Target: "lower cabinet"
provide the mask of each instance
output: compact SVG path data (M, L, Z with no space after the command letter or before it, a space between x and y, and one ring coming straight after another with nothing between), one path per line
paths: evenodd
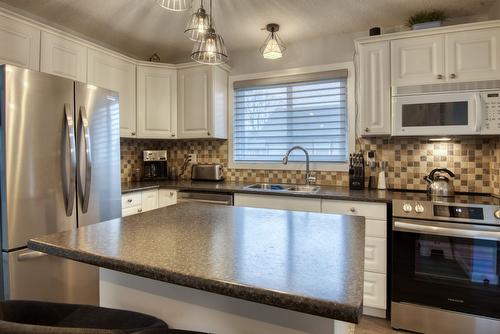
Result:
M364 284L364 314L385 318L387 305L387 204L366 202L335 200L325 200L310 198L285 196L243 194L235 193L234 198L234 206L240 206L292 210L329 213L337 214L365 216L365 261Z
M151 190L147 190L128 193L122 195L122 217L124 217L140 213L175 204L177 203L177 190L167 189L153 189Z

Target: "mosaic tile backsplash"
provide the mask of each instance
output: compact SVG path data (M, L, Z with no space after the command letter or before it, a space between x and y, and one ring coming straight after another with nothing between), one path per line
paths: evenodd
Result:
M387 187L394 189L425 190L426 184L422 177L426 175L434 168L448 168L456 174L454 181L456 191L500 194L500 138L479 138L463 139L459 141L440 143L432 143L422 139L408 138L392 138L388 139L375 138L371 139L360 139L357 145L357 149L376 151L376 160L381 161L387 161ZM227 141L213 140L190 140L176 141L154 140L121 139L121 170L122 182L134 181L134 169L142 167L142 151L148 149L165 149L169 151L168 164L179 169L185 156L190 153L197 153L198 163L221 163L226 167L228 163L228 148ZM226 180L236 182L267 182L280 183L303 182L303 171L226 169L225 176ZM317 184L325 185L348 186L348 172L316 171ZM184 177L190 178L189 167ZM369 169L367 169L367 179L369 174Z

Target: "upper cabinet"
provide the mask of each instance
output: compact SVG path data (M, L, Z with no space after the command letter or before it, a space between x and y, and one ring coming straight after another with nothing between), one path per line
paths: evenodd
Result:
M498 80L500 77L500 27L493 29L485 29L452 33L446 34L446 48L447 52L446 61L446 71L449 81L471 81Z
M41 46L40 71L56 75L83 82L87 82L87 47L84 45L63 37L47 32L43 31L41 35Z
M207 66L199 65L178 70L178 126L179 138L212 138L227 139L227 109L228 87L228 74L226 70L216 66Z
M402 39L395 40L391 42L391 60L392 86L403 86L442 83L445 78L444 53L444 34L435 35Z
M359 61L359 100L360 128L362 135L390 135L391 131L391 123L390 112L391 108L390 85L390 48L389 41L382 41L371 43L363 44L358 47Z
M120 105L120 133L122 137L136 137L136 67L134 63L128 61L103 52L92 49L88 49L88 83L100 87L112 90L119 93Z
M23 22L0 15L0 64L4 63L13 65L39 71L40 49L40 30Z
M177 126L177 73L176 69L169 69L160 67L146 66L137 66L137 136L140 138L175 138Z

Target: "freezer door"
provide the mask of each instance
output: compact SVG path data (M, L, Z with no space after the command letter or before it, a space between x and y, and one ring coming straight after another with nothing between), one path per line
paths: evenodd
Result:
M120 136L119 113L119 98L118 93L82 83L75 82L75 99L77 126L77 138L78 166L77 181L78 195L78 223L79 227L121 217L121 190L120 167Z
M0 68L1 83L0 104L0 143L1 155L0 196L2 203L2 250L16 249L25 246L28 240L33 237L76 228L76 206L74 197L76 160L75 152L74 99L74 82L67 79L2 64Z
M27 249L6 253L2 253L4 270L3 274L5 297L7 299L18 299L37 300L68 303L91 304L96 305L98 302L98 272L95 268L88 265L34 251ZM82 271L86 275L81 275Z

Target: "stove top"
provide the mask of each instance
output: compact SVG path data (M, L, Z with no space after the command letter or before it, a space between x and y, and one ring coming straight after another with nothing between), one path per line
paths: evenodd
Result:
M500 198L488 195L460 193L450 197L431 197L425 192L397 191L391 191L391 198L395 200L417 201L420 202L426 201L430 202L445 203L477 204L486 205L500 206Z

